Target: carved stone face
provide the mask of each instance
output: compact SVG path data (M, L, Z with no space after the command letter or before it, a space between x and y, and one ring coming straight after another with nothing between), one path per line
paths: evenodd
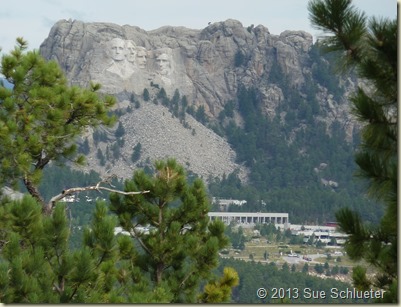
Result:
M167 75L170 71L170 61L169 57L166 53L162 53L156 58L157 66L158 64L159 73L162 75Z
M114 39L110 41L110 56L116 61L120 61L124 60L125 56L125 45L124 40L123 40L119 38L114 38Z
M139 48L137 50L136 56L136 60L138 67L143 69L144 68L146 67L147 59L147 53L145 49Z
M127 41L126 46L126 57L129 62L133 63L135 61L136 57L136 48L135 44L131 41Z

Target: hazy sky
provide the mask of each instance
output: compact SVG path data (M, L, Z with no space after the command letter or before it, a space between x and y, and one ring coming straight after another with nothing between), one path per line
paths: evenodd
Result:
M316 36L320 33L311 27L308 19L307 0L153 0L35 0L0 0L0 45L5 53L13 48L16 37L21 36L28 40L30 49L37 49L48 35L52 26L60 19L74 19L86 22L111 22L120 25L126 24L139 27L145 30L153 30L165 25L180 26L196 29L203 29L211 22L223 21L230 18L239 20L246 27L252 24L256 26L261 24L268 28L271 34L279 34L285 30L304 30ZM396 18L397 0L354 0L354 5L370 15L381 16Z

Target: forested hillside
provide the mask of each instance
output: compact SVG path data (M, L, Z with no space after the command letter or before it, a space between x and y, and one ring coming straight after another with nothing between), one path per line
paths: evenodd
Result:
M369 303L369 300L345 299L337 299L334 293L332 297L332 289L337 289L341 291L351 288L350 284L345 283L331 279L323 279L318 277L310 276L306 273L309 269L310 272L314 271L312 264L301 272L293 272L293 269L288 265L279 266L274 263L267 264L263 264L252 261L247 262L242 260L226 259L220 259L220 263L219 272L223 267L228 266L235 268L242 282L233 290L232 303L252 304L269 303L273 303L277 304L282 303L311 303L315 304L340 303ZM262 287L270 290L268 296L264 299L259 298L256 294L256 290ZM275 296L278 298L272 298L274 293L273 288L293 289L295 291L282 293L282 299L279 294ZM317 293L322 291L326 294L326 298L318 297ZM315 299L308 298L310 290L314 291ZM289 296L289 292L292 296L290 300ZM298 295L295 292L299 290Z
M278 108L273 117L266 117L263 112L259 89L240 87L235 103L231 103L243 117L243 126L238 126L232 119L232 112L222 111L220 126L220 133L224 134L237 153L238 163L244 163L250 170L250 182L243 185L233 173L222 180L216 178L209 186L211 195L229 198L244 199L248 201L247 205L240 208L232 206L231 211L254 211L289 212L291 223L322 223L334 220L334 212L341 207L348 206L359 211L366 220L376 222L381 214L380 208L364 197L364 183L353 176L355 171L354 153L359 143L358 131L347 137L343 122L339 120L329 123L324 121L327 110L324 105L317 100L317 88L324 85L335 99L344 99L344 77L340 79L334 75L336 56L327 57L320 54L317 43L310 51L310 66L312 70L312 76L300 90L291 87L278 66L272 70L268 81L282 88L285 99Z

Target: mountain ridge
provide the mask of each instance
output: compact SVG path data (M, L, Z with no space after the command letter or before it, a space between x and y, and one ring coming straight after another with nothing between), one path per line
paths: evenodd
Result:
M103 87L103 92L110 94L133 93L140 100L144 89L150 89L153 101L157 95L156 89L164 88L167 96L172 97L177 88L181 95L187 97L188 105L197 110L202 109L210 122L219 123L218 116L222 113L227 103L236 99L239 86L253 86L258 88L262 106L261 110L268 117L274 117L279 106L288 100L280 86L270 81L275 66L279 67L280 73L286 77L287 85L299 89L306 83L305 79L311 75L311 69L307 66L309 59L308 53L312 46L312 35L303 31L285 31L278 35L272 35L264 25L244 27L240 21L229 19L225 21L212 23L203 29L197 30L180 27L165 26L151 31L146 31L136 26L121 26L110 23L84 23L80 21L62 20L56 23L51 30L48 38L41 44L40 51L45 58L56 60L64 70L70 83L74 85L86 86L92 81L99 81ZM325 87L321 87L317 94L329 110L324 120L328 122L343 118L348 137L352 136L354 125L347 112L348 108L346 104L334 101ZM115 59L110 52L112 40L119 40L123 47L133 51L135 59L128 62L130 54L126 54L124 59ZM170 66L163 71L158 62L161 55L168 58ZM242 116L234 110L233 120L241 126ZM245 178L244 169L237 165L228 169L232 172L237 168L241 168L241 178ZM139 53L143 53L144 64L138 63ZM130 67L128 74L118 67ZM225 164L232 163L230 157ZM210 170L210 175L217 175ZM285 118L285 112L280 115Z
M115 95L118 101L115 113L119 115L119 123L111 130L90 131L80 142L80 150L89 157L87 170L94 169L101 173L116 173L125 178L131 176L132 168L149 167L155 158L175 157L190 172L202 177L208 184L213 196L247 198L249 206L243 210L284 210L291 213L298 221L322 219L333 220L335 210L345 204L360 211L366 203L360 184L354 182L352 173L355 168L353 156L358 144L359 125L350 110L348 97L362 82L354 77L352 73L337 77L334 72L336 57L320 55L318 42L313 43L311 35L303 31L286 31L274 36L262 25L245 27L238 21L231 19L214 23L200 30L166 26L152 31L146 31L134 26L59 20L41 46L40 51L44 57L58 61L72 85L87 86L90 81L100 82L104 93ZM315 171L322 163L329 165L324 171ZM325 208L323 216L318 217L318 206ZM259 207L264 201L268 207ZM369 214L370 219L378 214Z

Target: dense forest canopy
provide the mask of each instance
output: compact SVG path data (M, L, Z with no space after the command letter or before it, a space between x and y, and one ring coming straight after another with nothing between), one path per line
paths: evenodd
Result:
M300 89L292 88L277 64L273 66L268 80L282 89L285 100L278 108L274 117L270 118L263 114L261 99L257 88L240 87L235 102L227 105L234 105L244 120L243 126L239 126L224 112L221 130L237 153L238 162L244 163L250 170L250 184L242 184L234 172L222 179L214 179L209 185L210 193L215 196L248 200L247 205L240 208L232 206L231 210L252 211L289 212L291 223L322 223L334 220L334 214L339 207L348 206L360 212L366 220L376 224L382 213L381 208L364 196L365 186L363 182L355 180L354 176L357 166L354 160L354 155L360 139L356 130L348 142L342 122L335 121L330 125L318 119L324 117L325 109L316 99L318 86L326 86L335 99L344 99L344 89L341 85L341 78L335 75L336 55L322 55L317 41L309 52L312 75ZM326 179L336 182L333 186L324 184ZM354 78L351 73L350 78Z

